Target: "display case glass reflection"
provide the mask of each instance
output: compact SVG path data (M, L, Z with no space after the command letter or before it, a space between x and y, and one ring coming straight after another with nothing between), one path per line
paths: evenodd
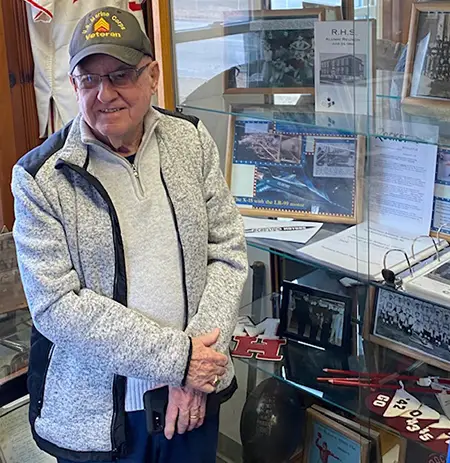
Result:
M27 309L24 309L0 318L0 386L17 377L27 372L30 340L32 323L30 315Z
M27 305L20 278L14 242L12 233L0 233L0 386L1 386L27 372L31 329L31 318Z

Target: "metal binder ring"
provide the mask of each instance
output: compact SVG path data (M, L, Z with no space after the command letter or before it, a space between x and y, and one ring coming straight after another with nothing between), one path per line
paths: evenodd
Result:
M417 240L421 238L428 238L432 240L435 249L436 257L437 255L437 260L440 261L440 257L439 252L436 241L435 242L434 238L428 235L418 235L413 241L411 245L411 251L413 259L415 259L416 258L414 250L414 246ZM438 237L438 241L439 243L439 239Z
M445 222L447 223L442 224L439 228L436 235L438 243L439 245L440 241L440 234L443 228L447 226L450 226L450 222Z
M407 262L410 273L412 275L413 273L411 265L409 258L407 254L404 250L396 248L388 250L384 255L383 262L383 268L387 270L386 261L386 259L389 253L394 252L399 252L403 254L404 255Z

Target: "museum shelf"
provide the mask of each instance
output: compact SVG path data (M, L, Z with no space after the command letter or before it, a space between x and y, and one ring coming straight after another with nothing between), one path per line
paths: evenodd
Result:
M397 377L402 377L407 392L413 397L405 400L418 400L439 415L441 406L435 394L418 392L414 381L407 381L405 377L429 377L450 378L449 372L381 346L367 339L363 326L364 315L362 310L361 316L352 318L353 353L343 355L332 350L320 348L291 339L282 348L281 353L284 358L280 361L271 361L251 359L235 358L235 362L241 362L248 366L249 371L256 370L294 387L314 403L321 403L337 412L351 417L360 423L368 422L377 423L390 428L421 447L426 448L426 440L421 440L425 433L419 434L416 421L405 424L412 427L403 429L398 417L384 417L383 413L386 409L377 410L376 399L380 397L392 405L395 401L394 385L398 387ZM280 294L270 294L240 309L240 316L249 316L254 324L268 317L275 317L280 315L281 298ZM318 381L317 378L346 376L331 372L325 372L324 369L349 370L355 379L362 379L368 374L385 374L388 379L384 381L386 388L345 386ZM430 429L435 438L445 431ZM421 429L428 429L427 422L423 422ZM411 459L406 462L420 461Z
M262 250L289 260L295 261L299 263L304 263L314 267L327 269L331 270L331 267L322 261L315 260L314 258L307 258L299 254L299 250L310 244L317 243L327 238L331 237L348 228L348 225L338 224L324 223L320 230L313 237L308 243L303 244L275 239L252 238L251 236L247 236L247 244L251 247ZM365 277L361 274L361 278ZM345 272L343 272L344 277Z
M450 147L450 116L443 114L420 111L413 107L409 113L407 107L402 107L401 102L397 97L383 96L377 96L376 101L385 106L385 111L372 116L349 114L343 114L315 111L313 106L307 106L260 104L244 104L240 98L241 103L232 105L221 104L216 107L208 107L208 103L198 104L183 104L178 107L179 111L189 114L194 114L201 119L206 120L216 117L220 119L233 116L238 118L273 122L286 131L296 130L300 127L310 127L314 129L332 130L344 134L353 134L368 137L381 137L395 140L416 142L446 147Z

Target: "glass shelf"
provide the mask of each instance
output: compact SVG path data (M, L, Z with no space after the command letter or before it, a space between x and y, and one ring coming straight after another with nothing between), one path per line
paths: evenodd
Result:
M248 119L274 121L280 131L294 130L296 126L304 126L319 129L331 130L346 134L350 133L370 137L382 137L395 140L410 141L450 147L450 129L449 118L439 114L427 113L422 109L421 113L408 112L408 108L402 105L399 97L381 95L376 97L378 111L375 116L343 114L315 111L313 101L307 96L295 95L300 101L299 105L249 104L242 103L248 95L239 95L239 103L231 104L227 96L218 95L197 102L185 103L179 106L182 111L190 113L194 111L201 119L210 119L209 113L218 114Z
M306 263L317 268L320 268L328 270L334 270L322 262L312 259L307 259L306 256L301 256L297 253L302 248L330 237L348 228L348 225L325 223L317 233L306 244L302 244L294 242L283 241L274 239L264 239L247 237L247 244L251 247L261 250L266 251L284 258L301 263ZM345 269L341 272L343 277L345 274ZM353 276L355 275L349 272L347 276Z
M355 256L359 256L356 267L352 269L338 266L336 263L330 262L316 258L311 254L301 253L309 246L331 237L351 227L351 225L324 223L319 231L305 244L274 239L253 238L250 234L246 236L247 246L258 249L291 261L303 264L330 272L338 275L342 278L346 277L376 286L382 286L381 278L376 280L368 274L368 266L365 260L366 256L363 252L362 245L357 248L355 243ZM425 266L435 261L437 257L433 249L429 256L418 261L414 262L411 255L409 255L412 271L416 272ZM405 270L402 270L397 273L397 278L403 279L411 275L411 271L405 266ZM439 251L440 258L450 252L450 246ZM427 302L425 299L409 294L407 290L402 293L420 300ZM368 231L368 238L371 239L371 231Z

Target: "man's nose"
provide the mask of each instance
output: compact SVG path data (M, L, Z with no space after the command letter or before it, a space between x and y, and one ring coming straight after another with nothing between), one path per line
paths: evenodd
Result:
M107 77L103 77L101 82L99 86L97 98L100 102L105 103L109 102L113 100L117 97L117 92L114 86Z

